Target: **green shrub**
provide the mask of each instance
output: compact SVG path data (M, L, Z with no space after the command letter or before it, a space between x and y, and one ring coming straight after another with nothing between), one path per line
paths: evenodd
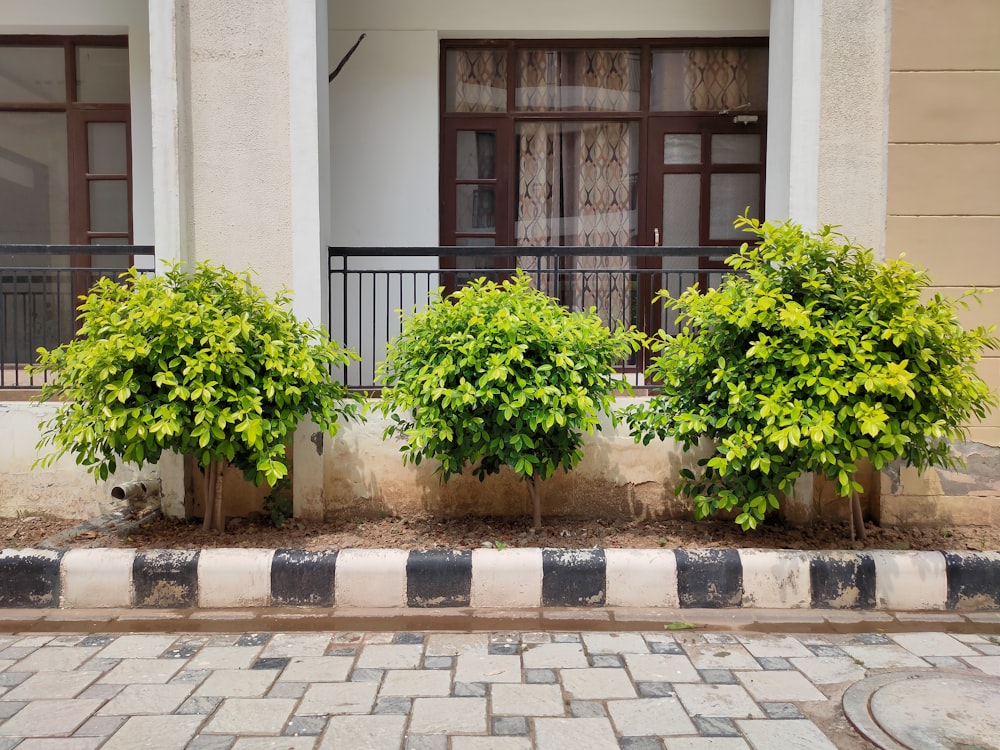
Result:
M698 518L723 510L739 509L735 519L744 530L753 528L806 471L832 479L840 496L853 498L855 521L860 515L855 475L859 461L869 460L876 470L899 458L921 470L933 465L955 466L949 441L964 439L968 421L984 417L997 401L974 370L982 349L998 345L989 328L962 329L955 314L956 302L927 293L928 276L904 261L875 262L871 251L848 241L828 226L813 234L792 223L774 224L741 218L735 223L757 236L760 244L746 245L726 261L735 272L716 290L689 289L676 300L661 292L666 307L677 311L682 331L673 337L660 332L651 346L657 353L647 375L663 384L662 394L628 411L626 417L637 440L674 438L688 449L707 437L717 445L697 475L685 469L678 490L693 497Z
M404 435L403 459L418 465L425 457L440 461L437 470L445 480L469 466L480 480L508 465L528 486L533 501L535 528L541 524L538 484L560 468L569 472L582 458L582 435L600 428L599 413L609 411L615 393L630 390L614 367L638 348L641 338L634 329L610 331L595 313L571 312L530 285L530 278L521 271L514 278L498 284L481 278L447 297L437 296L428 306L405 320L402 333L392 344L379 370L384 386L380 409L393 420L385 435Z
M339 420L358 418L360 398L332 379L331 370L357 357L331 342L322 330L297 320L288 308L289 296L283 291L270 300L252 284L249 275L202 263L191 274L174 265L161 275L146 277L133 269L122 275L123 284L104 277L90 290L79 309L78 338L51 351L40 348L33 371L51 374L37 400L62 399L63 403L44 427L39 449L52 445L55 450L35 463L48 465L67 452L102 480L114 472L119 462L155 463L165 449L194 457L205 472L206 526L222 527L221 468L230 463L254 483L276 485L287 473L285 450L295 426L308 414L322 429L335 433Z

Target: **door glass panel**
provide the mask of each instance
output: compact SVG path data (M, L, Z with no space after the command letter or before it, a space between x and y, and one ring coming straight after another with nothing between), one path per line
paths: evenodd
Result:
M78 85L77 100L81 102L108 103L129 103L129 78L128 49L119 47L78 47L77 52L77 69Z
M664 165L681 164L701 164L701 143L702 139L700 134L664 134L664 156L663 161Z
M760 163L760 134L713 134L712 139L712 163L717 164L748 163Z
M523 111L587 111L626 112L637 111L639 107L640 67L640 54L638 50L619 49L563 50L539 49L528 49L518 52L515 98L517 109Z
M504 49L455 49L447 51L446 64L446 110L450 112L506 112L507 92L506 53Z
M456 135L456 175L459 180L492 179L496 178L496 134L492 131L458 131Z
M69 239L67 132L66 114L60 113L0 112L0 242L15 244L67 244Z
M90 230L97 232L128 232L128 184L126 180L93 180L89 182L90 204Z
M459 185L456 189L456 231L461 232L474 232L493 233L495 229L495 187L484 185Z
M125 123L103 122L92 122L87 124L88 142L88 171L92 174L127 174L127 135Z
M760 175L752 174L712 174L711 181L710 228L709 238L715 240L743 239L744 232L733 227L733 223L736 217L743 214L749 206L749 217L757 218L759 202L759 193Z
M700 184L700 174L664 174L663 179L662 236L661 245L666 246L699 246Z
M49 103L66 102L66 93L64 50L60 47L5 47L0 47L0 101L26 103Z
M765 111L767 103L768 52L764 47L700 47L687 49L658 50L653 52L651 83L651 110L656 111L693 111L718 112L739 108Z

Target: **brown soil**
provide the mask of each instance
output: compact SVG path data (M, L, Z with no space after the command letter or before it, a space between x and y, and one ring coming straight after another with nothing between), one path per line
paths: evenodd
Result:
M194 549L206 547L295 548L310 550L358 548L449 549L465 550L485 547L711 548L728 547L812 550L819 549L861 549L861 543L851 542L849 527L843 523L821 523L801 529L770 522L747 534L728 521L576 521L553 518L538 534L531 531L529 518L478 518L440 519L427 515L412 516L316 523L289 521L279 530L263 519L233 520L225 533L205 532L198 523L155 518L142 523L125 519L95 527L73 528L76 522L38 517L0 520L0 546L7 547L128 547L147 549ZM897 550L1000 550L1000 528L985 526L923 529L869 526L865 548Z

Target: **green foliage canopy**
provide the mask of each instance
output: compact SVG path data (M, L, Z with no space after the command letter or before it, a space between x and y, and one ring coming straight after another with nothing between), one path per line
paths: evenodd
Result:
M445 480L469 464L481 480L507 465L522 479L550 477L560 466L568 472L582 457L582 435L600 428L599 413L610 411L615 392L628 391L628 384L616 374L615 366L638 348L642 337L633 329L609 330L595 312L571 312L532 286L529 277L522 272L499 284L482 278L444 298L439 292L429 305L406 319L401 334L392 344L378 371L385 385L379 409L393 420L385 434L405 436L404 459L418 465L425 456L440 461L438 470Z
M743 217L735 223L758 237L758 244L745 244L726 262L739 275L730 275L718 289L689 289L676 299L661 291L665 306L678 312L679 335L658 334L650 345L656 354L647 376L662 383L663 393L626 411L626 417L637 440L675 438L687 449L707 438L715 442L714 454L702 463L699 474L684 469L678 491L693 497L699 519L720 510L740 509L735 519L744 529L753 528L806 471L831 479L843 498L861 489L854 476L859 461L868 459L876 470L899 458L918 468L956 465L949 441L965 439L969 420L984 417L997 402L974 368L984 348L998 346L991 328L962 329L955 313L958 302L927 293L928 275L902 260L875 262L871 251L848 241L828 226L811 233L792 223L763 223Z
M358 357L330 341L321 329L297 320L288 308L290 297L284 291L269 300L248 275L202 262L190 274L176 264L158 276L146 276L131 268L118 282L104 277L89 291L79 309L80 327L76 339L53 350L40 349L32 371L50 375L37 400L63 399L54 416L44 424L39 448L52 445L55 450L36 462L47 466L66 453L104 480L123 462L156 462L164 449L195 457L203 468L214 461L236 465L252 482L275 484L287 474L286 446L297 423L308 414L323 429L335 434L340 420L358 418L361 398L333 380L331 371Z

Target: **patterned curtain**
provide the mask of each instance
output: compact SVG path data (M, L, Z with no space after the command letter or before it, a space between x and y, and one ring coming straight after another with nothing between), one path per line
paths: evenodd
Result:
M705 48L688 50L685 54L685 93L690 109L697 111L718 111L735 108L748 102L748 64L745 50L737 48Z
M501 50L455 50L455 91L454 112L494 112L506 110L506 54Z

